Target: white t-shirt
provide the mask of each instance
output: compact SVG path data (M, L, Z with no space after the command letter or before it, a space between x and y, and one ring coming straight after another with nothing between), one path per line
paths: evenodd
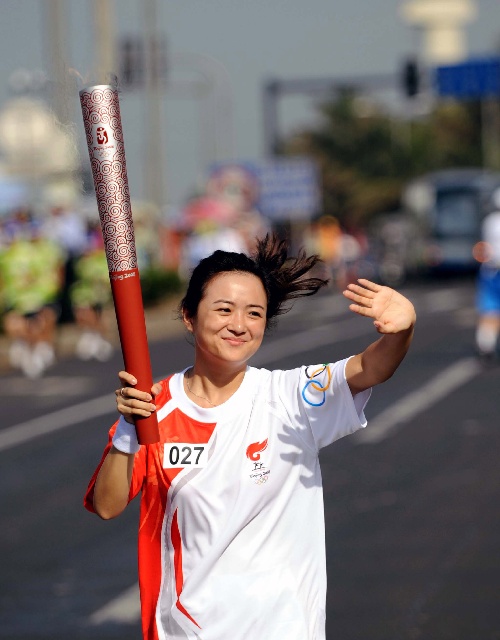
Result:
M142 489L139 535L139 572L144 638L208 640L325 640L326 571L322 483L318 457L319 449L365 426L364 408L371 390L352 396L345 378L345 360L332 364L321 364L285 371L248 368L241 386L227 402L214 408L202 408L192 402L183 391L183 371L162 382L162 392L156 397L161 443L145 446L136 454L130 500ZM93 485L97 470L87 496L87 508L91 508Z
M490 263L500 268L500 211L495 211L495 212L488 214L485 218L482 225L482 232L483 240L488 243L491 251Z

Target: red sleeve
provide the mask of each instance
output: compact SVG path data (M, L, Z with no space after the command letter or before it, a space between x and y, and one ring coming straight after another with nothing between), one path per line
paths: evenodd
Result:
M135 498L141 489L144 481L146 468L146 447L144 444L135 456L134 465L128 502ZM108 442L105 448L101 459L88 485L84 498L84 507L89 511L95 513L94 503L93 505L95 483L100 470L107 455L112 446L112 439L117 427L118 419L113 425L109 431L108 438Z

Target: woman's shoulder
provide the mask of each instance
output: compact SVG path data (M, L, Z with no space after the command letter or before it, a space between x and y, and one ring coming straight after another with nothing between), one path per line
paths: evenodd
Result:
M248 367L247 374L253 386L260 392L265 392L265 397L277 396L281 395L285 389L296 386L301 376L301 372L305 368L302 366L291 369L271 369Z
M302 364L296 367L289 369L269 369L248 367L255 381L261 384L278 385L287 387L296 385L303 379L308 379L313 378L327 370L331 374L335 371L343 371L347 358L338 361L314 364Z

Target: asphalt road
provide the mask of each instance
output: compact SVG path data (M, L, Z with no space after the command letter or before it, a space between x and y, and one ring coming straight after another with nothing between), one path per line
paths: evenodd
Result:
M369 426L364 433L341 440L322 452L328 563L327 640L483 640L500 639L500 510L499 420L500 367L483 368L475 361L473 343L475 315L473 281L449 281L408 286L404 291L415 303L418 316L417 333L410 353L392 380L375 389L367 409ZM2 414L0 433L0 545L0 638L16 640L140 639L136 585L136 537L138 504L133 504L116 521L104 522L82 509L82 498L88 481L100 457L114 413L114 389L121 360L119 353L105 365L66 359L56 364L41 381L30 381L13 374L0 375ZM339 359L364 348L376 335L369 320L353 317L340 295L320 295L297 304L265 342L253 365L282 368ZM191 362L192 348L182 336L151 342L153 373L158 378Z

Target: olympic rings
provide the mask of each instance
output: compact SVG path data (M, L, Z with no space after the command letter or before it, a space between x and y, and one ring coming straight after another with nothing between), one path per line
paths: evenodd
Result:
M306 368L306 375L309 379L304 386L302 390L302 396L305 402L311 406L318 407L323 405L326 401L326 392L330 385L332 376L331 370L329 366L325 364L321 367L317 369L311 374L309 374ZM313 402L306 397L306 391L310 385L313 389L323 394L321 401L317 402ZM317 380L313 379L325 372L327 372L327 379L323 386Z

